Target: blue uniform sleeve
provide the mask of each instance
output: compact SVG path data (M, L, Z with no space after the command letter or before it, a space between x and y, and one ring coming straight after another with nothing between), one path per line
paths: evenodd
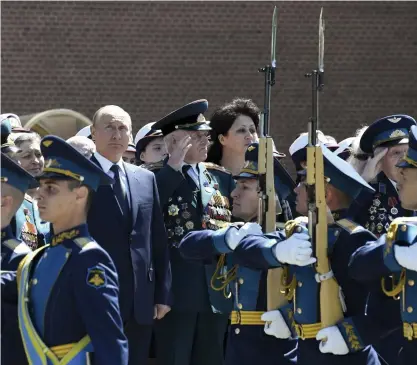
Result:
M225 237L229 227L215 231L208 230L193 231L185 235L182 240L179 247L180 253L185 259L192 260L200 260L207 264L211 264L214 256L219 254L232 252L225 242Z
M267 235L250 235L245 237L236 248L234 251L234 257L237 263L252 269L267 270L271 268L281 267L281 263L276 258L274 254L274 249L276 245L286 239L285 234L278 230L275 234Z
M172 281L172 277L169 252L168 244L168 240L160 204L159 195L156 179L154 176L153 181L153 203L152 232L152 249L153 263L155 267L155 286L154 303L157 304L172 305L171 291Z
M94 348L94 357L96 363L104 365L112 365L117 364L124 365L128 365L128 343L123 331L123 325L119 308L119 287L116 269L112 260L104 251L94 250L87 250L79 254L79 262L77 262L77 270L74 270L73 286L73 290L79 312L86 328L87 333L90 337Z
M0 279L1 289L1 301L3 301L10 304L17 305L18 296L17 279L17 275L16 271L1 271Z
M168 199L174 195L174 193L180 184L185 178L181 171L176 171L169 166L170 165L166 165L159 170L153 171L156 177L157 186L158 186L159 198L161 206L168 204Z
M402 268L395 259L393 246L386 243L386 235L382 235L377 241L371 241L359 248L353 254L349 263L349 275L356 280L360 282L365 282L373 286L376 282L380 282L381 278L386 276L391 273L400 272Z
M370 288L366 285L351 278L348 271L346 270L353 253L366 246L368 241L374 239L374 236L364 229L356 233L350 234L346 231L342 232L338 240L335 244L331 260L332 268L338 283L342 289L347 311L343 320L337 325L343 336L351 352L359 351L368 345L376 342L388 329L384 323L380 322L375 324L375 318L374 313L365 314L365 311L370 293ZM381 306L385 303L381 299ZM365 268L370 271L369 265ZM372 289L378 290L376 287Z

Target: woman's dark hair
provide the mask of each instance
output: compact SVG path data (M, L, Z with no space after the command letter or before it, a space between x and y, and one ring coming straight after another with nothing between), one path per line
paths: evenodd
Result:
M251 99L235 98L231 102L227 103L216 109L210 119L211 133L211 137L212 143L209 149L206 161L219 164L222 157L222 146L218 138L219 135L226 135L236 119L241 115L247 116L252 119L257 130L259 125L259 115L260 111L256 104Z

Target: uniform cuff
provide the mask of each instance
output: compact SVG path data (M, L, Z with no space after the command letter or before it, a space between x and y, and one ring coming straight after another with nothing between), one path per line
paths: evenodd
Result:
M355 326L351 318L345 318L342 322L338 323L337 326L341 333L348 347L350 352L357 352L362 350L366 346L359 335Z
M214 232L212 236L212 240L214 248L220 253L222 254L224 253L228 253L232 252L232 251L226 242L226 234L228 230L233 227L225 227L227 228L220 229Z

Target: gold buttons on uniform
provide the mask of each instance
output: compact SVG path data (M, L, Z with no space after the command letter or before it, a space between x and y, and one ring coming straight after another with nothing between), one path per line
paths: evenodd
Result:
M238 334L240 333L240 329L238 328L235 329L235 334L239 335Z
M296 284L298 284L298 287L302 287L303 283L300 281Z
M244 283L244 279L243 278L239 278L238 282L240 283L238 284L243 284Z
M32 278L32 284L35 285L39 282L38 281L35 277L33 280Z
M302 309L301 308L297 308L297 313L300 314L302 313Z
M407 308L407 312L410 313L414 312L413 311L413 309L411 306Z
M408 279L408 285L410 286L414 286L415 283L414 280L410 279L409 281Z
M405 232L407 231L407 226L406 225L402 225L401 228L402 231Z
M238 309L242 309L243 307L244 306L240 303L237 304Z

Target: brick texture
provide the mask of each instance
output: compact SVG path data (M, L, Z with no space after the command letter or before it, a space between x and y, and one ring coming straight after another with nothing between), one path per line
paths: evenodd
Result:
M270 53L271 19L274 2L3 2L1 6L1 110L23 115L55 108L70 108L91 117L97 108L108 103L120 105L131 114L135 131L147 122L155 120L185 103L200 98L208 98L210 105L210 114L216 106L237 96L249 97L259 104L263 104L263 78L256 69L267 63ZM272 133L280 150L287 152L290 144L297 134L305 130L311 111L311 82L303 76L317 63L317 32L320 7L324 6L326 25L325 58L325 90L321 98L321 129L339 139L348 137L362 124L391 113L408 113L417 117L417 93L415 68L417 63L417 2L292 2L277 2L279 16L277 49L278 55L277 83L272 92Z

